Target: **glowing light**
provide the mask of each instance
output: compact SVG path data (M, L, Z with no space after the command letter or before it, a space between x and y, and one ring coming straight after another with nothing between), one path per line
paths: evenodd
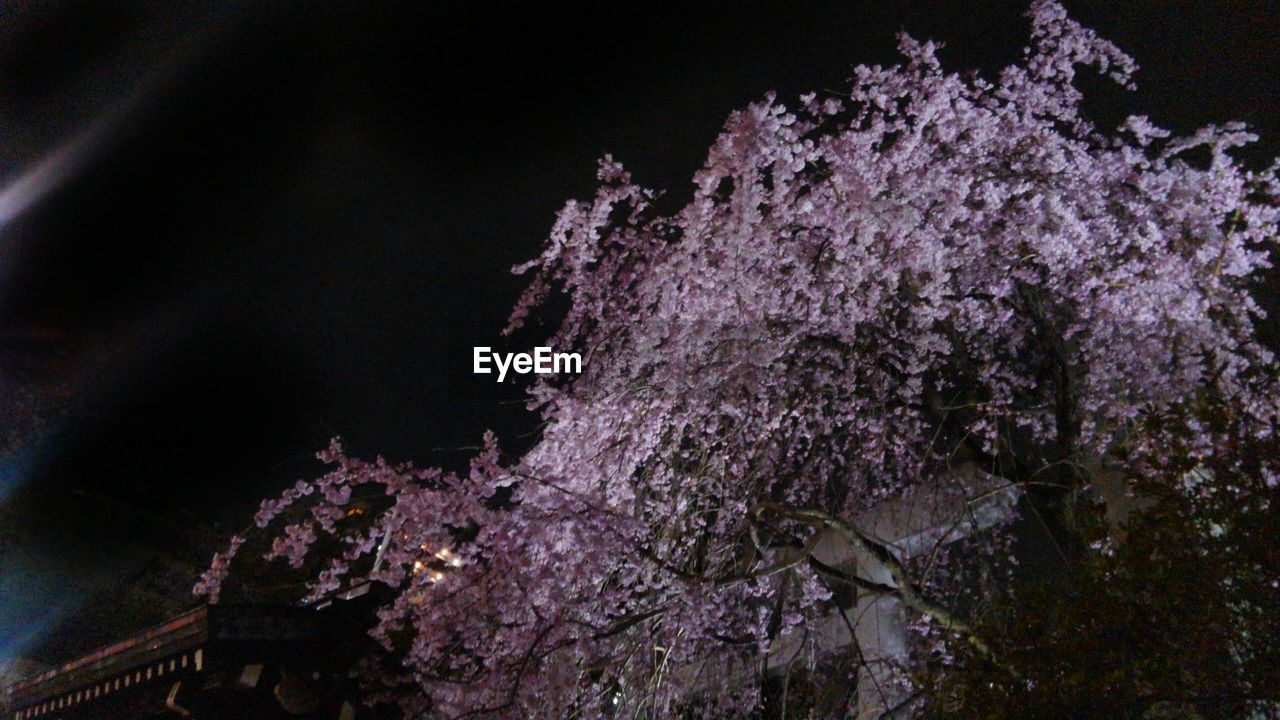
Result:
M12 180L0 192L0 230L42 201L99 152L111 135L116 134L123 118L139 104L139 94L126 98L115 107L94 119L90 124Z
M440 560L447 563L450 567L460 567L462 564L462 558L452 553L449 549L445 548L435 553L435 557Z

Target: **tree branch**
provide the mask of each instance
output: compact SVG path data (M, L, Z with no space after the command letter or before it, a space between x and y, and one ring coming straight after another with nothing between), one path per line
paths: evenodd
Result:
M834 530L853 546L862 550L887 568L897 587L887 589L897 595L904 605L931 618L943 627L961 636L985 658L999 665L990 646L980 638L972 626L949 610L924 597L909 579L904 566L888 548L870 538L849 524L822 510L815 508L793 508L773 502L765 501L759 504L754 512L766 510L786 518L818 527L825 527Z

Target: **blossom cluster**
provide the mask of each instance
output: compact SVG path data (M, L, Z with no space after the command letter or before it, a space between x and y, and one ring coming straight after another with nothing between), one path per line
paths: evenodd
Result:
M965 494L955 469L966 462L1013 483L1081 483L1058 469L1092 466L1162 446L1149 420L1206 396L1230 403L1258 434L1276 424L1275 362L1252 331L1262 313L1247 288L1267 262L1280 218L1276 172L1244 169L1229 152L1254 138L1234 123L1178 139L1139 116L1106 133L1082 115L1075 73L1087 67L1129 86L1135 63L1047 0L1036 0L1026 58L992 80L943 70L936 44L901 36L902 65L857 68L846 93L807 94L790 107L771 95L731 115L693 181L692 199L670 214L609 155L601 161L596 197L564 206L541 256L518 269L534 277L510 318L515 330L554 292L568 296L568 310L547 345L583 353L582 375L539 377L530 404L546 420L539 444L521 458L504 462L492 437L466 475L351 460L336 446L323 456L336 469L263 505L259 527L318 490L309 518L284 528L271 552L299 564L321 534L342 534L340 519L353 488L380 487L392 503L370 529L343 537L348 548L319 579L315 594L335 589L360 559L384 550L374 578L399 589L373 632L399 663L381 681L414 717L605 717L619 712L666 717L692 704L710 715L748 710L760 703L759 676L735 671L791 640L817 658L809 630L832 611L832 589L796 556L811 549L815 530L786 520L762 522L764 504L820 509L849 523L876 505L924 490L945 499ZM458 559L446 572L414 572L439 547ZM1184 426L1198 453L1214 452L1214 430ZM221 554L199 588L213 597L229 559Z

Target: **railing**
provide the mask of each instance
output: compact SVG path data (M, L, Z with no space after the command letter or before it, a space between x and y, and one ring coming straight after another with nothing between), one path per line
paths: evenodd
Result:
M39 700L112 678L124 669L148 664L205 641L208 637L208 607L202 607L177 617L129 639L100 649L63 665L14 684L5 690L5 705L10 708L17 708Z

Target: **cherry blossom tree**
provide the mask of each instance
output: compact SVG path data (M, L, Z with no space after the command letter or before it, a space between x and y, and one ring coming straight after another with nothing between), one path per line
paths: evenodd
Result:
M1207 463L1221 453L1222 427L1199 420L1198 406L1225 407L1232 433L1263 442L1277 423L1275 359L1253 337L1261 312L1247 288L1267 263L1278 220L1276 167L1261 173L1241 167L1229 153L1254 137L1234 123L1176 138L1139 116L1108 132L1082 116L1075 73L1089 69L1128 87L1134 61L1045 0L1031 7L1032 37L1023 60L992 79L942 69L935 44L901 36L902 65L856 68L846 93L808 94L788 105L771 95L731 115L693 179L692 200L672 211L608 155L601 161L596 196L564 206L540 257L516 270L533 276L507 331L519 329L554 295L568 302L547 345L584 356L582 375L542 377L530 389L530 406L546 421L538 444L518 458L503 457L493 436L463 475L348 457L337 443L320 456L332 471L263 504L256 525L281 524L269 554L297 566L319 553L327 563L310 588L316 598L365 576L396 589L371 632L388 653L370 661L369 680L410 717L736 716L761 711L771 676L766 658L786 643L811 682L850 683L851 665L831 662L813 633L849 591L893 595L920 621L919 652L946 655L955 644L1016 678L1021 672L958 597L966 564L1009 555L1008 532L996 527L949 551L936 542L917 554L887 545L858 522L868 510L899 498L930 497L937 508L967 506L979 474L1042 521L1068 564L1098 551L1079 530L1079 509L1099 499L1094 480L1106 473L1141 479L1177 456ZM822 560L816 546L831 537L888 568L891 584ZM235 538L196 588L214 601L242 538ZM351 502L375 495L379 511L350 517Z

